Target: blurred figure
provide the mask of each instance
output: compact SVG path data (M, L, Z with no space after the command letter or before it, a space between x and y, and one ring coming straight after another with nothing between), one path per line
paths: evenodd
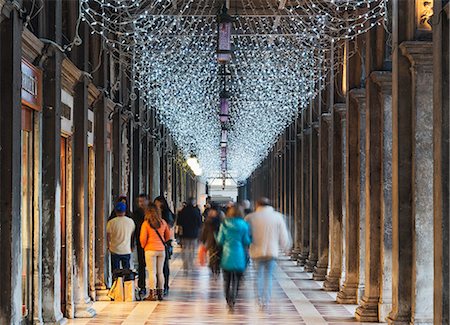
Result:
M124 203L126 205L127 209L125 213L126 216L130 218L132 218L132 214L130 210L129 211L128 199L126 195L125 194L121 194L117 199L115 204L119 203L120 202ZM115 210L113 210L110 215L108 219L108 221L112 220L113 219L117 216Z
M242 202L242 206L244 210L244 214L247 215L251 213L252 212L251 207L251 202L248 200L243 200Z
M130 264L132 249L132 240L135 229L134 221L126 216L127 206L122 202L118 202L115 207L115 213L116 217L108 222L106 227L108 248L111 254L112 268L113 272L118 269L130 269Z
M135 238L137 247L138 267L138 282L139 292L141 296L146 296L146 280L146 271L145 254L144 250L140 244L140 237L141 228L145 218L145 214L149 203L148 195L143 193L138 196L137 200L136 207L133 212L133 217L135 224L136 229L135 232Z
M166 222L162 219L160 211L154 204L150 204L145 214L145 221L143 222L140 234L140 243L145 252L145 257L148 274L147 283L147 287L149 291L149 296L145 299L150 301L159 300L163 300L164 276L163 272L166 250L165 244L170 238L170 229ZM156 277L158 281L158 286L156 283Z
M177 220L177 224L179 227L179 235L181 239L182 251L183 267L185 271L193 270L193 264L195 260L195 255L197 240L198 242L199 231L202 224L202 218L200 210L195 206L195 201L192 197L188 202L186 206L182 210L179 215Z
M174 231L173 231L175 220L174 215L168 205L167 200L162 196L158 196L160 197L155 198L154 203L161 212L162 218L168 225L170 229L170 239L166 243L166 252L163 271L164 275L164 296L168 295L169 291L170 264L169 261L173 253L173 249L172 242L174 238Z
M217 208L213 206L209 209L208 214L205 221L200 239L203 244L206 248L208 252L209 266L213 274L217 277L220 273L221 250L216 241L216 237L219 231L222 220L221 216Z
M256 211L248 215L246 219L252 230L252 243L250 246L250 255L252 259L256 264L257 272L257 284L258 302L261 309L264 309L270 303L272 287L272 274L276 264L276 260L279 255L280 249L287 250L290 246L290 237L282 214L275 211L267 198L261 198L256 203Z
M241 278L247 266L246 248L251 242L249 226L243 219L243 212L241 208L237 206L233 206L228 209L225 220L221 224L219 232L217 236L217 243L222 249L221 268L222 266L224 277L224 289L227 302L230 311L233 311L238 293Z

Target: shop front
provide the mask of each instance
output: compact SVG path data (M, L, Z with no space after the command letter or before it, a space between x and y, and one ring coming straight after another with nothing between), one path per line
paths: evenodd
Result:
M22 119L21 142L22 159L21 178L21 211L22 265L22 316L25 323L31 322L33 318L33 307L35 295L33 289L36 287L34 274L38 273L39 249L35 243L39 242L39 204L38 202L39 180L38 172L39 168L39 117L42 107L42 74L40 70L24 60L22 62Z

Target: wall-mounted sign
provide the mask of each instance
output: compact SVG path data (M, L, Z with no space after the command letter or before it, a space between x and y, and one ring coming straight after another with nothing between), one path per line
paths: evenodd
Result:
M21 92L22 98L22 104L32 109L40 111L42 106L42 72L31 64L26 61L27 60L22 60L22 88Z

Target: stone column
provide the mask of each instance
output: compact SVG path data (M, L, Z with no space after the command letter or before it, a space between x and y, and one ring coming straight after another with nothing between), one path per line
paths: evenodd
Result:
M381 257L381 284L379 302L378 306L379 320L383 321L387 318L392 306L392 139L392 73L387 71L375 71L370 76L372 81L377 85L378 89L381 106L383 110L380 124L382 128L382 157L381 186L382 190L380 219L381 231L380 249Z
M296 219L296 238L294 250L296 253L295 255L300 264L301 253L302 241L302 204L303 191L302 184L302 163L303 159L302 148L302 140L303 134L298 132L297 136L296 153L296 161L295 165L296 171L296 202L297 206ZM301 122L301 118L299 118L298 123L297 129L299 132L302 128Z
M414 188L413 181L414 132L412 123L414 114L414 104L412 86L413 85L410 60L401 53L400 44L414 38L414 2L396 0L392 2L393 30L393 52L392 56L393 72L392 76L393 112L393 148L392 152L393 158L392 171L393 213L392 217L393 233L393 307L388 319L390 324L409 324L411 320L413 302L412 298L414 269L413 268L414 226L413 211L413 192Z
M95 115L94 121L95 125L94 142L96 163L95 168L96 179L95 188L95 232L96 236L95 241L95 278L96 294L97 300L110 300L107 296L108 267L106 258L107 254L106 231L106 224L109 210L108 193L106 193L108 179L107 178L108 173L107 168L107 130L108 116L106 115L108 102L103 95L97 102L94 109Z
M334 105L332 116L331 137L332 141L331 166L331 179L330 198L331 202L330 209L330 270L324 283L324 289L328 291L339 291L342 268L342 240L343 236L342 213L342 133L342 122L347 106L343 103L338 103Z
M310 212L309 208L310 204L309 197L310 197L309 184L309 171L310 161L309 157L310 149L309 151L310 146L311 128L307 127L303 129L302 146L302 153L303 157L302 162L303 163L302 170L302 218L301 233L302 231L301 239L302 237L301 253L298 264L301 266L305 266L309 255L310 249L309 234L310 236Z
M21 13L10 3L5 3L0 16L0 95L2 99L0 107L0 185L2 189L2 195L0 199L0 205L2 209L0 216L0 259L3 264L0 270L0 324L20 324L22 316L22 303L21 299L22 277L21 224L21 95L22 22Z
M331 121L331 113L323 113L320 118L319 123L320 123L319 140L318 165L318 217L319 221L318 226L318 261L313 274L313 279L317 281L325 281L328 267L329 237L329 195L328 193L329 187L329 128Z
M42 126L42 148L42 262L46 270L42 275L42 319L44 323L51 323L55 324L63 322L63 315L61 311L61 258L60 254L61 248L61 239L60 200L61 191L60 172L60 164L61 146L60 142L61 130L61 66L62 54L54 47L48 47L47 58L43 65L44 76L43 81L43 88L46 94L43 98ZM58 2L52 2L57 6Z
M318 185L318 152L319 122L313 122L311 127L310 146L310 151L309 155L310 159L309 174L309 191L310 195L309 199L310 201L309 208L310 220L309 218L310 226L309 240L310 242L310 250L306 266L305 267L305 271L309 272L313 272L318 260Z
M411 63L413 102L413 175L413 216L414 220L413 231L414 236L413 257L413 298L413 312L411 322L423 324L433 324L433 276L434 272L431 266L434 265L433 253L434 249L433 226L433 156L432 150L433 146L433 61L432 43L424 42L405 42L400 45L403 54L408 57Z
M365 284L363 297L359 301L360 306L356 309L356 318L360 321L370 321L374 322L379 320L378 307L380 298L381 274L382 267L381 262L382 220L382 186L383 136L383 111L385 105L383 99L379 94L379 86L374 82L373 74L366 81L366 102L368 107L366 117L366 182L365 195L366 213L365 228L366 226L365 239L366 244L365 251Z
M359 280L360 246L360 239L359 235L360 229L360 151L360 118L358 97L364 98L365 89L355 89L350 91L347 100L346 150L346 165L346 175L345 179L346 199L345 234L345 279L337 298L337 303L356 304L358 299Z
M449 74L449 23L450 5L448 1L445 8L446 14L434 15L432 24L433 28L434 82L433 80L434 96L433 100L434 112L433 124L434 128L434 176L433 180L434 186L434 254L435 258L434 265L434 324L450 324L450 299L449 295L450 279L450 265L449 239L450 235L449 200L449 168L450 164L449 143L450 138L449 133ZM437 0L434 4L434 12L441 12L443 3Z
M74 122L73 145L73 205L74 209L73 214L73 226L72 224L74 271L73 283L74 297L74 317L91 317L95 315L88 293L88 241L88 156L87 135L88 113L88 87L89 81L87 76L82 76L81 81L75 86L74 107Z

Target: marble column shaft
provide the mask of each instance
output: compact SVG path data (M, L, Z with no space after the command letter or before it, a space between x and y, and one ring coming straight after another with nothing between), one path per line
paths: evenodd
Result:
M310 250L310 199L309 176L310 172L309 168L310 164L310 146L311 128L303 128L302 147L302 157L303 155L302 164L303 164L302 173L302 223L301 227L302 237L301 253L299 259L299 265L304 266L306 263Z
M313 276L314 280L321 281L325 281L328 267L329 249L329 194L328 196L329 185L329 126L331 122L331 113L323 113L319 119L320 127L319 135L318 170L318 240L318 261Z
M450 324L450 247L449 243L450 235L450 199L449 177L450 167L450 139L449 130L450 112L449 83L450 70L449 53L449 25L450 5L448 1L444 9L442 1L435 1L433 11L440 12L444 10L447 14L434 15L432 23L433 29L433 49L434 79L433 83L434 93L433 103L434 111L433 125L434 133L434 176L433 180L434 186L434 237L435 241L434 254L435 258L434 265L434 324Z
M413 312L411 322L423 324L433 324L433 267L434 263L433 252L434 239L433 233L433 153L431 149L433 145L433 77L432 42L405 42L400 45L402 52L411 62L412 91L414 95L413 104L413 168L413 216L414 220L413 225L414 240L413 253L413 298Z
M330 248L329 252L330 256L330 270L326 278L324 285L324 289L328 291L339 291L342 268L342 250L343 246L342 237L343 232L342 217L342 136L342 120L345 113L346 107L345 103L334 104L332 116L331 138L333 142L332 144L331 163L331 183L330 194L331 198L330 211Z
M313 122L311 130L310 143L310 161L309 172L310 214L310 234L309 232L310 250L306 267L304 268L308 272L313 272L318 260L318 243L319 239L318 234L318 156L319 148L318 144L319 132L319 122Z
M360 157L360 117L358 96L363 96L365 89L355 89L350 91L347 99L346 140L346 165L345 163L346 170L345 185L346 195L345 240L345 280L336 299L338 303L356 304L358 299L359 279L359 266L360 260L359 256L360 242L359 234L360 230Z
M1 149L0 162L0 184L2 191L0 202L2 209L0 216L0 260L4 263L0 269L0 324L20 324L22 316L22 303L21 299L22 283L21 218L20 212L21 208L21 81L21 69L22 47L21 37L23 22L20 18L22 14L10 3L5 3L2 12L10 12L8 17L0 17L0 71L0 95L2 99L0 107L0 145Z
M86 76L83 76L81 81L75 86L74 107L73 163L73 175L77 175L73 178L73 204L74 208L72 229L74 274L73 280L74 300L74 317L91 317L95 314L88 293L88 207L88 148L87 144L88 98L88 80Z

